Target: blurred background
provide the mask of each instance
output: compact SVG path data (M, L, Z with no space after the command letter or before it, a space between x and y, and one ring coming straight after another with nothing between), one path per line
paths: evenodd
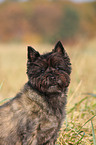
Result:
M34 48L41 53L51 51L54 47L57 41L61 40L64 46L70 57L72 65L71 82L69 87L68 96L68 100L66 109L67 113L66 121L64 123L64 128L63 126L57 142L58 145L95 145L96 143L95 139L96 133L96 0L0 0L0 105L16 95L16 94L22 87L27 81L26 69L27 57L27 46L30 45Z
M94 38L96 35L96 1L90 0L61 0L0 0L0 42L20 42L45 43L53 43L57 41L58 39L63 41L66 43L74 43L82 39L86 40ZM83 3L79 3L82 2L83 1Z

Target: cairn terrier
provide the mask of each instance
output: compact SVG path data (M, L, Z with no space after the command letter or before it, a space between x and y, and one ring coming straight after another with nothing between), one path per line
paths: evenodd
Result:
M70 81L71 65L70 60L61 42L59 40L55 46L55 47L51 52L41 55L36 50L29 46L28 47L28 54L27 69L28 81L24 86L22 90L12 99L8 102L1 106L0 107L0 145L54 145L58 136L58 133L66 114L65 108L66 104L67 94L67 89L69 85Z

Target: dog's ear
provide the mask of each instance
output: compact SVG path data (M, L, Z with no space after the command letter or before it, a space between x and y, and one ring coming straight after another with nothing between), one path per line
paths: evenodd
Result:
M37 59L35 58L38 58L40 56L39 52L38 52L30 46L28 46L28 59L29 61L33 61Z
M64 47L63 46L61 42L59 41L58 40L57 45L56 43L54 50L53 48L53 52L57 52L64 55L65 53Z

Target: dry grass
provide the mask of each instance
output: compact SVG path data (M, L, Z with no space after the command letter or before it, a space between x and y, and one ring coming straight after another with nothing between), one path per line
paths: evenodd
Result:
M93 145L93 142L96 143L93 140L93 136L95 139L96 133L96 96L93 94L96 94L96 39L86 43L81 43L75 46L70 47L66 46L67 51L69 54L71 59L72 65L71 83L69 88L67 108L67 116L62 127L57 143L57 144L62 145ZM20 44L7 44L9 45L0 44L0 83L4 82L0 90L0 101L6 98L13 97L23 85L27 80L26 71L26 53L27 55L26 46L28 45ZM51 50L53 46L45 45L40 46L38 45L33 45L36 49L42 53ZM91 93L90 95L87 93Z

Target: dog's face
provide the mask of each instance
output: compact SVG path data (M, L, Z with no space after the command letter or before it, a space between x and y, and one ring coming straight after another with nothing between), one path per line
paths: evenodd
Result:
M39 52L36 51L31 47L29 45L28 50L28 55L27 72L28 76L30 84L31 84L33 88L34 88L40 92L45 93L43 94L55 93L59 93L64 91L68 86L70 82L71 65L70 60L62 45L60 41L56 44L56 45L52 52L44 54L45 55L40 55Z

